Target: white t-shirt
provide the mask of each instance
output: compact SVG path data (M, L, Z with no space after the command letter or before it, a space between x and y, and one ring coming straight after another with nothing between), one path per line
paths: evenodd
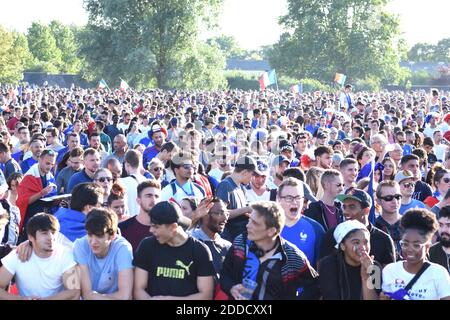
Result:
M440 145L436 145L433 147L433 151L436 156L438 160L443 161L444 161L446 152L448 149L448 147L447 146L443 144L438 144Z
M222 180L222 177L224 173L225 172L218 168L213 168L215 169L211 169L208 174L210 176L217 180L219 182L223 181Z
M448 271L440 265L435 263L431 263L431 266L424 272L413 286L409 292L410 300L438 300L450 296L450 277ZM394 292L405 287L413 278L415 275L406 271L403 266L403 260L390 264L385 267L382 272L382 276L383 282L382 286L383 292Z
M15 275L15 279L20 296L36 296L44 298L52 296L64 290L63 279L63 274L76 265L73 254L73 250L65 246L55 243L53 254L48 258L40 258L33 252L29 261L22 263L19 259L15 250L9 253L6 257L2 259L2 264L11 274Z
M121 123L120 122L117 126L120 131L121 129L124 134L125 132L129 127L130 124Z
M439 128L437 125L435 128L430 128L432 127L428 126L424 129L423 133L426 137L430 137L432 138L435 131L440 129Z
M132 217L138 214L140 210L139 206L137 203L137 188L139 184L147 179L146 177L140 174L133 174L132 176L121 178L120 181L123 185L125 188L127 195L127 206L130 217Z
M248 203L250 204L254 202L263 201L270 201L270 191L268 190L265 191L261 196L257 195L253 189L246 189L245 195Z
M196 187L191 181L187 181L181 188L177 183L173 183L175 187L175 192L174 194L172 184L170 184L163 188L161 192L161 198L160 196L161 201L169 201L172 197L179 205L181 202L184 198L193 197L200 201L204 199L206 194L202 187L198 185Z

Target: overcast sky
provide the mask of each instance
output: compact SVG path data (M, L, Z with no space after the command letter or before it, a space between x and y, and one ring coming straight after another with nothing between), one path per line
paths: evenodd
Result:
M220 18L220 28L218 32L236 37L242 47L246 49L253 49L262 45L273 44L278 40L281 30L277 23L278 17L286 12L286 0L224 0L223 12ZM425 1L399 0L393 0L388 7L389 10L400 15L402 32L409 45L419 42L428 42L435 43L442 38L450 37L450 0L429 0ZM44 22L56 19L65 24L71 24L84 25L87 21L87 15L82 6L83 0L1 0L0 24L23 32L30 26L32 21L38 20Z

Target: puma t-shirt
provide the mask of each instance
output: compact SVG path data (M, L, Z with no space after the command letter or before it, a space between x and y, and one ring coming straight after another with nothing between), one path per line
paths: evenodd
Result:
M209 249L206 245L190 236L184 244L178 247L173 247L166 244L160 244L156 238L153 236L143 240L139 246L133 261L134 266L142 269L148 272L148 278L147 293L151 296L163 295L183 297L193 294L198 293L197 282L197 277L214 276L215 274L211 253Z

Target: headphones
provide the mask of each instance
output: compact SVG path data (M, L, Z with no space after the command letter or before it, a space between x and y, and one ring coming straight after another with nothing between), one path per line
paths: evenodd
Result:
M249 249L250 252L254 253L257 258L260 258L267 254L267 253L271 251L278 245L278 241L276 241L273 247L268 250L264 250L260 248L252 241L250 244Z

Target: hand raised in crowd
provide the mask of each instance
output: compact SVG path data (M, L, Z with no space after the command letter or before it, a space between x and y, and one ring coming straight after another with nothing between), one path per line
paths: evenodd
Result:
M374 265L374 256L369 256L369 254L364 250L362 250L359 252L361 264L361 276L363 281L365 281L369 278L371 273L369 269L370 267Z
M191 228L189 229L195 228L195 227L200 219L208 214L209 210L214 206L213 199L214 198L207 198L202 201L194 212L193 211L192 217Z
M31 257L33 249L29 240L27 240L20 244L19 244L16 250L18 257L21 262L27 262Z

